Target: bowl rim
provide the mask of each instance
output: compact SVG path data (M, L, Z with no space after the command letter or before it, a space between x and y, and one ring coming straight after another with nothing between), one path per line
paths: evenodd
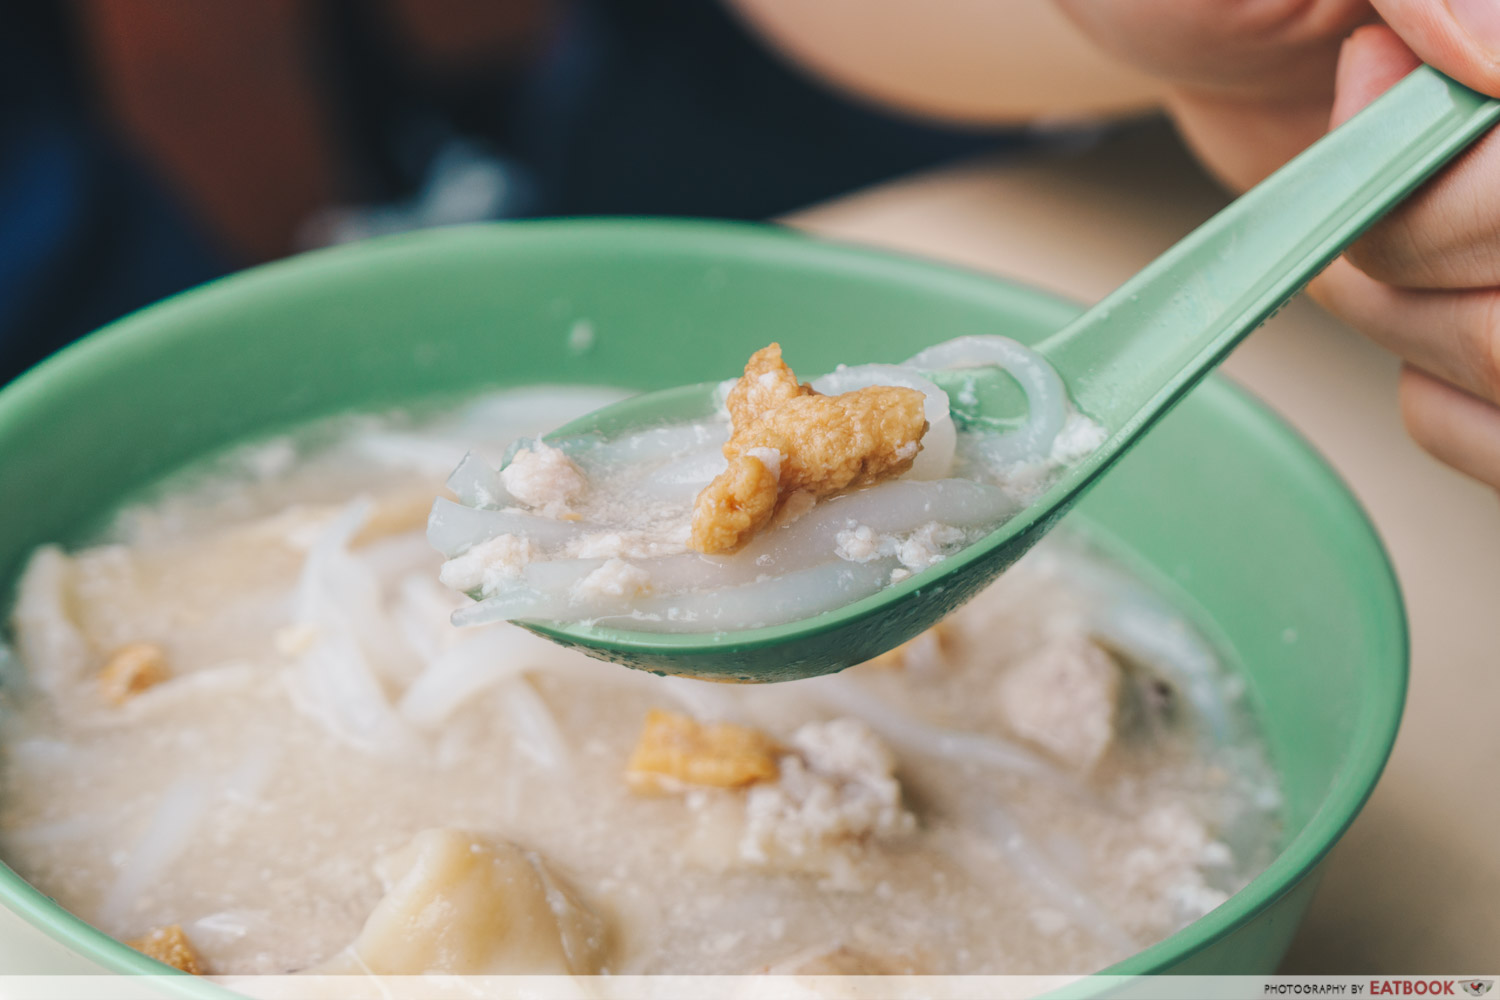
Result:
M482 234L487 239L565 238L587 244L598 239L635 240L679 250L810 254L826 264L918 282L981 290L1003 287L1061 325L1082 312L1080 303L1004 277L905 253L846 244L777 225L649 217L548 219L460 226L385 237L306 253L218 278L126 315L47 358L0 390L0 427L74 379L109 366L117 351L150 350L157 319L212 306L216 296L232 297L282 281L314 278L361 266L367 258L428 250L435 244ZM1367 511L1328 461L1284 419L1242 387L1215 373L1193 392L1240 413L1284 450L1315 488L1347 509L1350 533L1364 556L1364 587L1387 631L1380 644L1380 676L1371 677L1379 696L1366 699L1356 720L1349 756L1316 810L1263 871L1216 909L1169 936L1094 974L1121 977L1165 972L1239 929L1290 892L1320 864L1366 803L1389 759L1404 707L1408 679L1410 639L1403 598L1392 562ZM0 861L0 903L39 931L101 967L119 972L159 976L172 971L73 915Z

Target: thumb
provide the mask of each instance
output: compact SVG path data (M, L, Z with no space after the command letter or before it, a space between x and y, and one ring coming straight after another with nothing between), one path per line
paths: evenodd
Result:
M1373 4L1384 19L1421 59L1466 85L1487 95L1500 97L1500 0L1373 0Z
M1331 114L1330 129L1339 126L1421 64L1419 58L1394 31L1382 25L1373 25L1358 29L1345 41L1340 51L1337 66L1335 96Z

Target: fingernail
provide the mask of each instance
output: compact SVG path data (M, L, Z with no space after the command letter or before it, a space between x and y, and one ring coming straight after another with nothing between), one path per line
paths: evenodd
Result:
M1493 57L1500 58L1500 0L1447 0L1452 16L1472 38Z

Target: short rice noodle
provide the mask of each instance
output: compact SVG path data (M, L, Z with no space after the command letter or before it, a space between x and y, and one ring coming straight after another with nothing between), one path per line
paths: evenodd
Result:
M898 536L935 522L976 533L1014 513L1016 502L996 486L952 478L930 482L898 481L828 500L792 522L763 534L733 556L711 557L690 553L631 560L633 565L649 574L654 597L627 600L611 595L580 596L576 586L607 562L603 559L554 559L529 563L514 580L483 601L455 612L454 624L468 625L497 620L628 620L640 627L666 626L694 631L774 623L772 608L830 609L876 592L888 582L896 564L883 558L854 573L849 562L833 558L827 540L842 529L863 525L882 535ZM432 519L442 532L436 546L456 554L507 529L518 534L517 522L545 521L551 538L582 535L575 525L511 511L475 511L439 500ZM827 594L802 593L795 597L791 575L819 567L826 567L821 578L834 582L835 590ZM740 615L704 595L709 589L734 602L756 594L756 612ZM788 590L789 599L766 602L777 586L777 577ZM459 520L481 533L465 537L453 529Z
M811 512L786 525L762 534L734 556L705 556L694 553L632 560L633 564L649 573L656 592L671 593L709 587L738 585L828 562L827 546L817 544L842 529L862 524L881 534L897 534L913 531L926 523L937 522L961 528L980 529L1013 513L1016 504L998 487L964 480L943 480L932 482L897 481L877 489L845 495L815 506ZM520 579L538 591L550 592L576 584L605 563L604 559L567 559L531 563L522 570Z
M705 450L697 451L672 460L655 470L642 484L643 491L655 499L690 506L698 493L718 475L726 469L728 464L719 445Z
M100 920L118 922L151 886L161 881L195 835L196 829L212 801L212 786L205 776L189 774L177 779L165 789L145 828L132 845L119 869L119 873L99 907Z
M18 589L12 613L12 621L19 637L17 645L21 660L42 666L29 671L26 680L46 691L57 693L78 682L84 674L92 656L88 644L68 610L65 595L73 573L73 562L56 546L42 546L32 555Z
M1060 376L1047 360L1031 349L1009 338L993 335L974 335L957 338L923 350L907 360L903 366L927 370L967 368L990 365L1002 367L1017 380L1028 398L1027 422L1017 430L982 440L980 446L987 460L996 464L1015 464L1046 460L1068 414L1068 395Z
M861 564L838 561L731 588L648 598L634 602L629 614L604 614L597 616L600 623L625 625L645 631L722 631L755 628L837 609L880 590L895 567L895 560L879 560Z
M478 633L485 638L461 643L432 660L424 671L406 688L397 707L404 718L421 729L436 729L460 706L476 695L524 669L523 663L505 658L495 647L506 645L504 632Z
M367 519L372 507L368 500L357 500L333 519L309 551L294 595L298 619L313 637L299 655L290 680L295 705L348 743L373 753L396 755L414 750L416 740L407 723L391 707L380 679L408 680L419 663L383 609L378 583L348 551L348 544Z
M551 770L563 769L569 762L570 754L566 738L556 720L540 696L524 676L517 676L504 684L502 701L507 718L514 730L516 747L522 754L540 767Z
M226 698L241 697L265 683L265 678L249 663L231 661L214 666L203 668L156 685L130 699L114 716L89 721L102 727L136 725L168 712L178 705L192 702L207 695Z
M415 670L418 662L396 633L396 629L383 606L378 581L348 549L353 538L369 518L374 504L364 498L354 501L330 522L310 549L294 598L300 622L316 628L321 636L347 638L356 645L373 670L381 677L396 680L407 679Z
M515 509L495 510L472 508L439 497L435 502L429 519L427 537L430 544L449 559L461 554L476 544L503 534L522 535L542 545L559 545L593 531L601 530L600 526L557 520Z
M550 620L589 621L650 631L710 632L761 627L791 618L814 615L849 604L880 589L896 565L895 560L885 559L864 563L826 562L814 567L736 586L639 598L622 605L620 598L610 595L588 596L575 593L543 592L522 584L454 612L453 624L465 626L500 620Z
M658 462L721 446L728 440L728 428L718 423L703 422L656 427L601 441L582 439L562 442L564 449L577 460L584 463L613 465Z
M911 753L944 759L956 763L972 763L1029 776L1046 776L1061 784L1076 784L1037 754L997 736L969 733L925 723L885 701L851 677L835 674L807 680L803 690L830 710L861 719L890 743Z
M502 486L498 472L475 453L470 450L448 477L446 485L458 498L460 503L468 507L483 508L499 508L515 503Z

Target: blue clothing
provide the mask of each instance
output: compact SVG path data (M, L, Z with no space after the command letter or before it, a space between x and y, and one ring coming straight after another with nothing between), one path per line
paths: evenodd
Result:
M0 197L0 384L83 333L141 306L224 272L226 261L172 200L91 121L71 81L55 24L47 20L55 5L16 5L0 18L7 22L0 39Z
M536 169L545 211L551 214L648 213L757 219L777 215L892 176L952 158L1018 142L1013 132L943 127L901 117L852 100L790 66L741 27L721 4L700 0L605 0L576 8L560 57L544 67L519 117L515 143L523 161Z
M412 197L438 151L457 137L496 152L515 176L503 215L666 214L752 219L772 216L924 165L1018 141L1012 133L939 127L906 119L851 101L779 60L711 0L576 0L552 49L527 72L437 84L404 65L373 4L358 0L323 0L320 59L354 198L375 203ZM56 4L21 4L0 11L0 16L0 252L0 384L66 342L120 315L236 266L174 198L114 141L77 80L74 39Z

